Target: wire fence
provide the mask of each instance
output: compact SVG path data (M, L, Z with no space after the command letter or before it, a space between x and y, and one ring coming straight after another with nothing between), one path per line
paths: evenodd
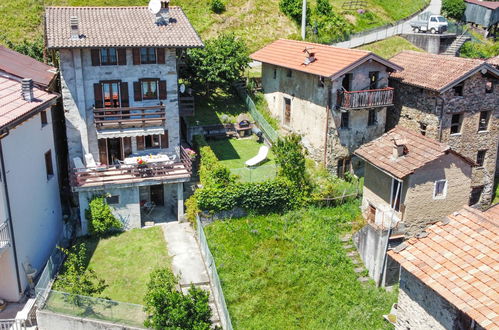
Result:
M272 164L270 165L263 165L254 167L234 168L230 169L231 173L239 176L241 182L259 182L268 180L276 178L277 172L277 164Z
M206 266L208 270L208 274L210 278L213 287L214 297L216 301L218 307L220 319L223 329L227 330L231 330L233 329L228 309L225 300L221 284L220 278L219 278L214 259L210 250L208 244L204 231L203 227L198 214L196 217L196 224L197 234L199 241L201 252Z
M36 303L37 306L42 306L47 298L46 295L49 291L56 276L65 258L64 254L61 250L56 247L53 251L47 262L45 267L42 272L39 278L35 287L35 291Z

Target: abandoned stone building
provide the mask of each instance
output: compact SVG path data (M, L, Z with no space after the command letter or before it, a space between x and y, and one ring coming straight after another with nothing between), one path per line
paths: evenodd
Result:
M418 234L430 224L440 221L447 215L467 204L471 188L471 179L473 162L454 151L446 145L428 137L401 126L397 126L377 139L365 144L355 151L356 155L365 161L365 171L362 204L362 213L368 224L356 234L354 240L369 273L379 284L388 285L397 280L398 270L396 265L389 264L386 259L387 246L392 246L404 239Z
M499 234L499 205L496 205L484 212L468 207L451 214L442 221L428 228L423 236L405 242L389 252L389 256L401 264L400 284L396 314L396 330L412 329L499 329L499 303L497 299L497 289L499 285L499 261L497 257L499 250L498 240Z
M282 129L302 134L305 145L314 159L325 164L328 169L341 176L352 168L356 170L361 169L362 164L357 159L352 160L352 152L361 145L379 136L384 133L388 106L392 105L394 89L388 86L388 74L403 68L368 51L339 48L307 42L280 39L252 54L251 58L262 63L262 86L271 114L280 120Z
M179 121L180 117L177 67L178 55L187 48L202 47L203 43L181 9L169 6L167 1L162 1L160 11L155 16L145 7L46 7L45 26L47 49L59 52L62 96L66 119L69 158L72 166L73 191L78 195L82 232L86 232L85 210L91 197L95 195L105 195L115 214L129 228L139 227L146 222L157 222L183 216L183 182L190 180L190 159L180 145Z
M398 124L447 144L454 150L475 161L478 165L473 170L472 183L473 189L469 203L471 205L478 203L488 205L492 199L499 137L499 88L497 84L499 76L499 70L481 60L453 57L408 51L403 51L390 60L405 68L400 72L391 73L390 84L395 90L394 109L390 111L386 127L391 128Z

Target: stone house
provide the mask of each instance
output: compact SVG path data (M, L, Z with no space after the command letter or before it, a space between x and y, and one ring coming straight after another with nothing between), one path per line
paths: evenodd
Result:
M180 145L180 119L181 115L177 68L180 56L187 48L202 47L203 43L180 7L168 6L168 1L162 1L159 13L154 15L145 7L47 7L45 14L46 47L53 52L58 51L60 58L60 71L63 103L65 112L69 159L72 167L72 189L78 195L82 234L87 232L85 213L90 197L97 195L106 195L115 215L129 228L139 227L148 222L159 222L183 216L183 183L190 180L190 159Z
M499 329L499 304L498 300L499 274L499 239L499 204L483 212L466 206L462 209L446 217L443 221L428 228L420 238L413 238L389 252L389 256L401 264L400 284L396 316L396 329Z
M54 120L54 113L59 95L49 91L56 82L57 69L31 58L0 46L0 299L11 302L16 302L22 300L24 292L32 285L35 278L42 269L61 238L63 227L63 218L59 188L59 173L55 143Z
M386 252L388 247L396 244L405 238L415 236L429 225L442 219L448 214L467 204L471 188L471 179L473 162L454 151L446 145L401 126L397 126L382 136L364 145L355 151L355 155L366 161L362 203L362 213L368 224L355 236L356 245L369 273L379 284L396 280L397 268L393 274L390 265L386 261Z
M393 88L388 87L388 74L403 68L368 51L339 48L307 42L280 39L252 54L251 58L262 63L262 86L265 97L272 115L280 120L281 126L284 130L296 132L303 136L303 141L310 154L315 160L323 163L329 170L341 176L352 168L356 170L362 165L356 159L352 160L352 152L361 145L379 136L384 133L388 106L393 105Z
M473 189L469 203L474 204L488 205L492 199L499 137L499 90L498 86L499 70L481 60L469 59L422 53L410 51L404 51L393 57L392 61L404 67L404 71L391 74L390 83L395 89L394 110L389 113L388 128L393 127L398 124L449 145L452 149L473 160L479 165L473 169L472 183Z

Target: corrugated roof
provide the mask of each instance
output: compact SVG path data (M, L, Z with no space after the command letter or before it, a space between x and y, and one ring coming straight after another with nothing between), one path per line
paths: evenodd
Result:
M472 0L466 0L464 1L470 3L474 4L488 8L494 10L498 8L499 8L499 2L497 1L490 1Z
M336 47L308 42L292 40L279 39L250 55L250 58L257 61L308 73L321 76L333 78L344 73L367 60L372 59L388 67L392 70L402 70L401 67L384 59L373 53L368 51ZM315 61L307 65L303 64L308 55L304 51L307 47L315 56Z
M487 64L482 60L456 57L411 51L403 51L389 60L405 68L400 72L395 72L391 74L391 78L397 79L406 84L412 85L440 92L443 92L467 77L485 67L490 72L499 75L499 71Z
M41 89L34 87L34 96L35 100L32 102L28 102L24 100L21 94L21 82L16 80L3 77L0 76L0 128L2 128L39 107L57 98L58 95L50 93Z
M438 223L429 227L426 231L428 235L421 239L413 238L405 242L406 248L397 253L393 250L389 251L389 255L399 262L403 268L410 272L438 294L469 316L486 329L499 329L499 203L485 212L467 207L449 216L448 224Z
M47 48L54 48L114 47L176 47L180 48L197 47L202 47L203 43L180 7L171 6L169 10L170 14L170 23L166 25L159 25L155 23L155 15L151 14L147 7L47 7L45 12ZM79 26L79 32L82 37L76 40L71 40L70 21L71 16L78 16Z
M449 146L427 137L401 126L397 126L380 137L363 145L353 152L358 156L377 167L387 172L397 178L402 179L424 165L442 156L451 151ZM393 155L394 141L403 141L406 148L406 153L402 156L394 159ZM460 157L471 163L471 161L456 153Z
M32 58L2 46L0 46L0 70L20 78L29 78L33 79L33 82L43 88L47 88L55 77L57 70L53 67L38 61Z

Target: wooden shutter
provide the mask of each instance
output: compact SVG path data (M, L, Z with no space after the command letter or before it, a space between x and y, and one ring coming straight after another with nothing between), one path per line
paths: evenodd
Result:
M99 160L101 164L105 164L106 165L108 164L107 149L107 139L98 139L99 156Z
M159 88L158 86L159 92L159 99L163 100L166 99L167 99L167 89L166 80L160 80L159 83Z
M94 96L95 104L94 102L95 108L102 108L103 106L103 102L102 87L100 83L95 83L94 86Z
M126 49L124 48L118 48L117 51L118 61L118 65L125 65L127 64L126 55Z
M157 48L157 64L165 64L165 49L163 48Z
M125 158L132 154L131 137L124 137L123 140L123 148L124 156Z
M98 49L91 49L91 58L92 66L99 66L101 65L100 60L100 50Z
M136 139L137 146L137 150L144 150L145 148L145 140L144 136L137 136Z
M126 82L120 82L120 87L121 103L121 107L129 107L129 98L128 87L128 83Z
M133 83L134 93L134 100L137 101L142 101L142 96L141 85L140 81Z
M161 135L160 134L161 144L161 148L167 148L169 147L168 130L165 130L165 133Z
M140 65L140 48L134 48L132 49L133 59L133 65Z

